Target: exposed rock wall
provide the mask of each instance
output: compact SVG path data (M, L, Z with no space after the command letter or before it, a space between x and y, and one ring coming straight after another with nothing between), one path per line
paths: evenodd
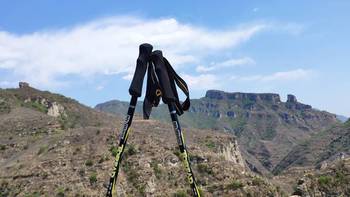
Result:
M239 93L241 92L230 93L222 91L214 90L208 90L206 93L205 97L213 99L217 99L221 100L225 99L230 100L240 100L247 99L251 101L256 101L260 100L261 101L265 101L275 103L281 102L280 97L278 94L268 93Z
M234 142L229 142L227 145L222 147L222 151L221 153L226 160L229 161L233 162L238 165L244 168L245 167L243 158L242 157L237 141L237 140L232 141Z
M50 106L49 106L47 114L51 116L56 117L61 116L59 115L64 114L64 107L61 105L55 102L53 102L53 104L52 102Z
M56 102L52 102L46 99L47 98L38 97L30 98L30 97L26 99L25 98L24 103L29 103L31 102L36 103L40 105L45 108L46 108L47 114L50 116L57 117L61 115L66 115L64 107L60 104Z

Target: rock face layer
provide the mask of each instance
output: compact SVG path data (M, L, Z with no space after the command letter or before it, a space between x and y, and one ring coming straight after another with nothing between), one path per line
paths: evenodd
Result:
M205 97L210 99L227 100L242 100L246 99L248 100L257 102L258 101L265 101L274 103L278 103L282 101L280 101L280 97L278 94L268 93L259 93L261 94L255 93L242 93L238 92L232 93L228 93L223 91L213 90L208 90L206 93Z

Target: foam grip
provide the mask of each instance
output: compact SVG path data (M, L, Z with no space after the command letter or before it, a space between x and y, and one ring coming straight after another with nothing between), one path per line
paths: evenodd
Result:
M147 43L146 43L139 45L139 55L137 59L136 67L135 71L129 90L129 94L133 96L140 97L142 93L142 87L144 78L147 68L147 64L150 58L150 56L152 52L153 46Z
M161 94L164 103L168 104L170 102L175 102L176 100L176 98L173 92L171 87L168 73L164 63L162 52L163 51L157 50L151 53L151 60L155 66L155 70L158 77L160 86L162 92L162 96Z

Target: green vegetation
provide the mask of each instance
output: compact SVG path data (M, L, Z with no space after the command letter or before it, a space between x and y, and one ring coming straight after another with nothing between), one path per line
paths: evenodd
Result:
M197 166L199 173L203 173L201 174L205 173L209 175L210 175L214 174L212 168L208 165L204 163L201 163L197 165Z
M122 162L122 167L127 176L127 180L134 186L141 195L142 196L146 195L145 194L146 185L142 184L138 181L138 179L140 176L139 172L137 170L133 165L132 167L132 162L128 161L127 161L123 163Z
M37 154L38 155L42 154L43 153L47 150L47 145L43 146L41 146L38 151Z
M127 144L125 148L124 149L123 157L125 158L129 156L133 155L137 153L137 150L133 144ZM109 150L114 157L117 155L118 151L118 147L112 146Z
M180 191L175 191L177 192L172 195L174 197L186 197L187 195L185 191L183 190L178 190Z
M5 100L1 99L0 100L0 114L5 114L10 113L11 109L11 107L9 103L5 102Z
M159 164L156 160L152 160L150 164L150 165L152 168L157 179L160 179L162 177L163 171L159 166Z
M6 150L6 145L2 144L0 144L0 150Z
M344 124L346 127L350 127L350 117Z
M90 159L88 159L85 163L85 165L91 167L89 166L93 166L93 161Z
M244 119L237 117L239 118L236 118L229 122L231 128L233 128L234 134L238 137L240 137L242 134L245 128L246 122Z
M130 144L126 145L124 153L124 156L127 157L133 155L137 153L137 149L135 148L134 144Z
M85 168L84 170L83 168L78 171L78 172L80 176L84 176L85 174Z
M253 177L252 181L252 185L256 186L260 186L264 184L264 180L261 178L257 176Z
M145 196L146 185L144 184L143 184L136 186L136 187L139 193L143 196Z
M97 175L95 171L94 173L93 173L89 176L89 180L91 185L95 184L97 181Z
M34 109L43 113L47 113L48 111L47 107L44 105L38 102L34 101L30 101L28 102L20 104L24 107L26 107Z
M243 99L242 102L244 108L248 108L255 104L256 102L247 98L245 99Z
M323 187L327 186L331 183L332 179L332 177L325 175L321 175L318 179L318 181L319 185Z
M101 156L98 162L99 163L103 163L103 162L108 160L108 156L105 154Z
M59 122L61 126L62 131L63 130L66 130L70 128L75 128L76 125L79 121L79 116L77 115L73 115L61 114L59 117Z
M23 196L28 197L40 197L41 196L39 192L32 192L34 193L29 193L31 194L27 193Z
M227 185L227 189L232 190L236 190L244 187L244 185L241 181L237 180L233 180L230 184Z
M215 142L212 140L207 138L205 141L206 148L207 147L210 149L215 149L216 147Z
M173 154L177 156L181 162L182 159L181 158L181 152L176 148L173 152Z
M9 183L6 181L2 181L0 185L0 197L6 197L10 195L10 191L11 191L9 187Z
M56 197L64 197L65 195L65 189L63 187L59 187L57 191Z
M113 157L115 157L117 155L118 151L118 147L113 146L109 149Z
M260 137L264 140L271 140L276 136L277 132L275 128L271 125L269 125L264 131L263 133L262 131L262 136Z

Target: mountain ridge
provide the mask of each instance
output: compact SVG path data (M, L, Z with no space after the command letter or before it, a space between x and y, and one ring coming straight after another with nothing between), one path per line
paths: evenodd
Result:
M288 152L292 146L296 145L303 139L310 137L312 133L318 132L338 123L334 114L324 111L313 109L311 105L308 105L298 102L294 95L288 95L286 102L282 102L278 94L270 93L248 93L236 92L232 93L216 90L208 90L203 98L197 99L192 99L189 111L179 118L184 127L193 128L221 130L234 134L238 139L244 150L247 158L254 158L247 162L258 168L260 171L265 173L272 170ZM108 106L101 104L97 105L94 109L116 113L121 116L126 109L127 102L111 101ZM168 113L165 105L161 105L152 111L151 118L163 121L168 121ZM142 114L141 101L137 105L136 112Z

